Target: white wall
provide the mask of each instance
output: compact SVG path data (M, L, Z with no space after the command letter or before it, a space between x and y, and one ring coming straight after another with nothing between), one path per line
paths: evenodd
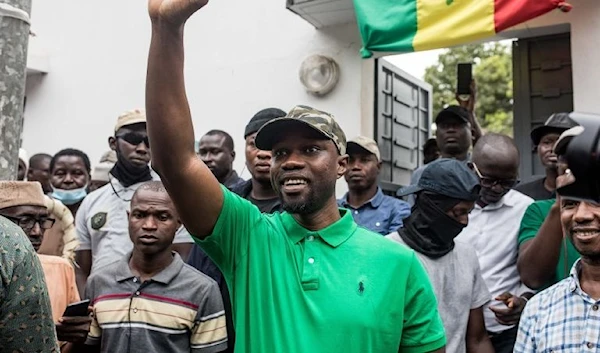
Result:
M243 165L243 129L252 115L262 108L274 106L287 110L296 104L307 104L333 113L349 138L360 132L361 60L359 55L360 43L356 26L350 25L318 31L302 19L285 8L285 0L230 0L213 1L189 22L186 32L186 71L188 95L191 104L197 138L210 129L217 128L230 132L236 143L237 159L234 167L240 172ZM24 145L30 155L37 152L54 153L65 147L81 148L95 163L108 147L106 142L118 114L126 110L144 106L145 73L150 33L145 0L106 0L99 2L67 0L34 0L32 16L33 29L45 46L50 58L50 74L29 77L27 84L27 102L24 131ZM305 93L298 79L298 68L305 57L317 53L329 55L336 59L341 69L341 78L337 88L326 98L315 98Z
M577 19L571 22L571 37L573 68L574 100L574 107L576 111L600 114L600 102L598 98L598 93L600 82L600 70L598 63L600 56L600 3L596 0L586 0L588 1L574 2L577 6L573 9L573 14Z

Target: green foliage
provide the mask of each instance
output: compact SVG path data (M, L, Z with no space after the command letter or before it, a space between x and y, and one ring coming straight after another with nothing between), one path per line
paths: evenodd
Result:
M456 83L456 69L458 63L469 62L474 62L473 75L477 85L477 103L474 111L484 131L504 133L512 136L513 126L512 70L511 49L506 44L495 42L497 43L475 44L447 49L438 56L438 63L427 68L424 79L433 86L433 105L434 115L448 105L457 104L455 99Z

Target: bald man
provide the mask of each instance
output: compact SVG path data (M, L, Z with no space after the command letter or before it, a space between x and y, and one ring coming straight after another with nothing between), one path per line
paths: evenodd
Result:
M456 239L471 244L477 252L483 277L492 295L492 301L484 310L485 325L496 353L512 352L517 333L517 325L522 311L527 301L532 295L529 289L522 284L517 269L517 240L520 222L528 206L532 203L533 199L512 189L518 183L519 153L513 139L504 135L491 133L482 137L475 145L472 156L472 166L480 181L481 191L475 207L469 216L469 224Z

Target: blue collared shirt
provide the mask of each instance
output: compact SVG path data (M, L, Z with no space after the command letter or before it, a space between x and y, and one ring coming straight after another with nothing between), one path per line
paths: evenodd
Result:
M338 206L350 210L356 223L361 226L382 235L386 235L395 231L403 226L403 219L409 216L411 212L411 207L407 202L388 196L384 195L380 187L374 197L358 208L354 208L347 202L348 192L338 202Z
M557 352L573 353L588 352L600 352L600 301L595 300L582 290L579 280L579 276L581 265L580 259L574 264L569 277L536 295L527 304L520 321L518 336L514 349L514 353Z

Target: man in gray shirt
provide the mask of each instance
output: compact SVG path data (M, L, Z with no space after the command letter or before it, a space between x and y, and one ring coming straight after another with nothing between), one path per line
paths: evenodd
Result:
M480 187L476 176L464 163L449 159L441 159L430 163L424 170L418 184L399 190L400 196L416 194L416 203L412 213L404 222L404 227L389 235L388 238L411 247L416 253L427 271L438 300L438 307L447 336L447 351L455 353L476 352L483 353L494 352L485 328L483 316L483 305L490 301L491 296L482 277L476 252L469 244L453 241L468 223L468 216L479 194Z
M151 181L141 185L134 194L128 214L130 239L133 243L133 251L118 261L101 268L88 279L85 296L93 302L94 316L85 347L80 347L79 352L103 352L135 353L158 352L189 353L212 353L221 352L227 348L227 336L225 314L219 289L215 281L185 263L177 253L172 251L172 245L175 234L181 223L175 207L161 182Z

